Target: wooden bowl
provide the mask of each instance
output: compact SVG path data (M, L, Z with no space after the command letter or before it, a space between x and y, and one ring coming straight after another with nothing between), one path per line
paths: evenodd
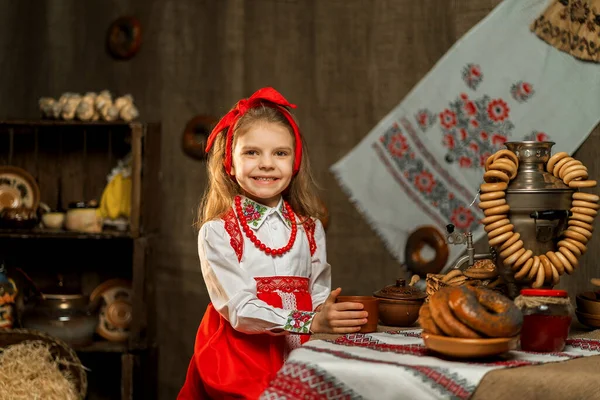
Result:
M422 334L425 345L428 349L447 356L455 358L481 358L499 355L507 352L516 349L519 337L517 336L509 338L488 338L478 339L456 338L436 335L424 332Z
M595 292L590 291L588 292L583 292L576 296L576 300L577 308L581 312L598 316L600 319L600 296Z
M600 315L595 315L582 312L578 310L575 311L575 312L578 319L580 323L589 327L594 328L600 328Z

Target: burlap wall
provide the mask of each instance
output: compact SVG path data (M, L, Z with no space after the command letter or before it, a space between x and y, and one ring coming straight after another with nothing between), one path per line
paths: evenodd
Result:
M207 0L39 1L35 0L0 0L0 117L37 117L36 100L41 95L57 96L64 91L82 92L107 88L119 93L132 93L145 120L163 122L163 183L161 193L163 210L160 216L162 245L157 251L158 330L160 349L160 398L173 399L183 381L193 344L194 334L208 301L197 258L196 239L192 223L205 182L204 164L185 157L180 148L181 132L187 120L197 113L221 115L238 99L267 84L275 87L298 106L297 115L309 145L312 162L332 216L328 237L329 260L333 266L334 285L343 286L345 293L369 293L393 281L402 271L335 182L327 168L349 151L421 78L461 35L490 11L500 0L369 0ZM136 15L143 24L144 44L137 58L124 62L113 61L104 51L105 31L111 21L121 15ZM593 152L581 159L592 164ZM592 167L599 172L598 160Z

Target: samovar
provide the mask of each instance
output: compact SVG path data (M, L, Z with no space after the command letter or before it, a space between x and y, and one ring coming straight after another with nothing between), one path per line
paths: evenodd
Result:
M519 164L516 177L510 182L506 190L506 201L510 208L508 217L514 226L513 231L519 233L525 248L532 250L534 255L544 254L549 251L557 251L556 240L566 228L571 206L571 199L574 189L570 188L559 179L546 171L546 164L551 156L551 150L554 142L516 141L505 143L506 148L515 154L519 160ZM449 244L467 244L467 254L456 261L454 265L448 266L445 271L455 268L466 269L473 265L476 260L488 258L493 259L500 271L504 270L503 277L510 275L510 269L503 266L502 260L497 259L497 249L491 248L489 253L476 253L473 245L471 232L454 232L454 227L449 224L447 239ZM528 281L521 284L528 285Z

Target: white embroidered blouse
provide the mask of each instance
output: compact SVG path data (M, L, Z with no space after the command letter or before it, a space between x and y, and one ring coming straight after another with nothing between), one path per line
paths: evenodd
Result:
M224 221L220 219L207 222L201 227L198 238L199 256L203 275L211 301L216 310L228 320L234 329L246 333L267 333L275 335L299 331L290 324L294 311L274 307L257 298L256 282L253 277L287 276L309 277L309 289L314 310L326 300L331 290L331 271L326 259L326 244L325 233L321 222L317 220L314 235L316 250L311 257L307 236L302 225L298 223L298 230L295 241L290 251L280 256L272 257L261 251L243 234L243 255L240 262L230 240L230 235L226 230ZM291 222L284 211L283 199L276 207L271 208L258 203L248 198L242 197L242 206L249 225L262 243L271 248L280 248L286 246L291 235ZM307 333L315 312L304 326Z

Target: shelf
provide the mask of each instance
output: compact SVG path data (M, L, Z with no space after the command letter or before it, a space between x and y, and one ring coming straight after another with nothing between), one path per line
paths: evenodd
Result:
M132 239L133 235L129 232L109 231L104 231L100 233L86 233L60 230L60 231L45 230L39 229L26 230L22 229L0 229L0 239L70 239L82 239L87 240L92 239L96 240L117 239Z

